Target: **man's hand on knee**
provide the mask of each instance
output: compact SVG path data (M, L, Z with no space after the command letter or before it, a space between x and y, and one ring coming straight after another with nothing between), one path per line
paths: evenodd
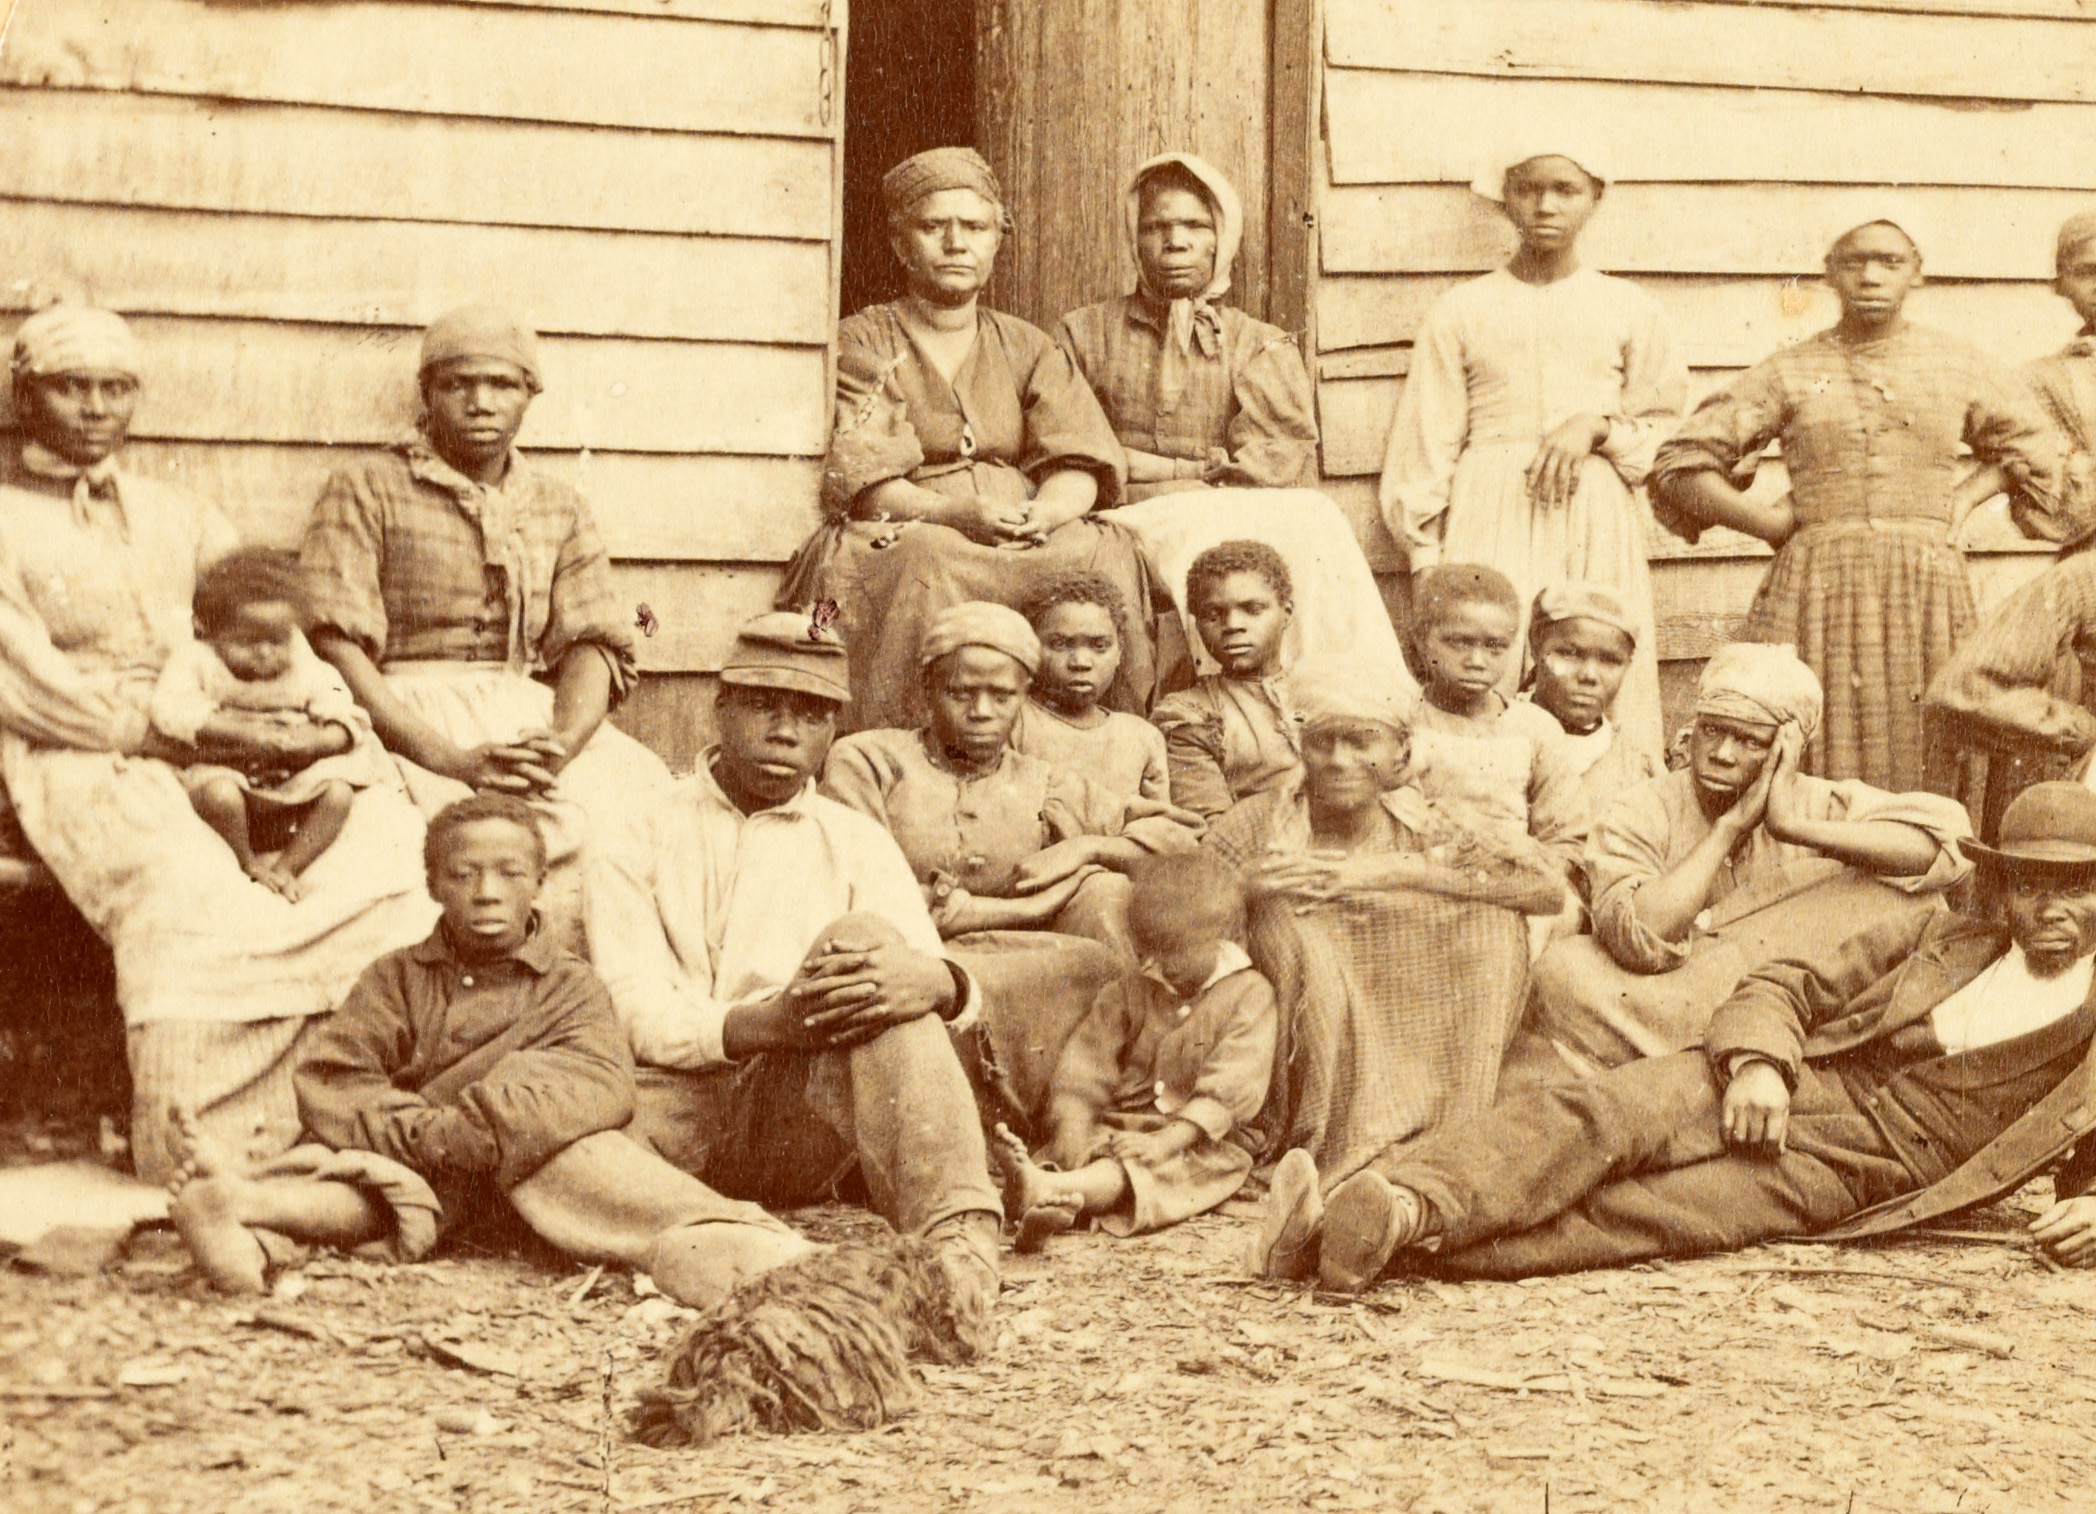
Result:
M930 1014L943 1014L954 1004L959 988L946 962L893 940L864 943L842 940L831 943L836 949L806 962L787 994L805 1007L811 1032L822 1036L829 1047L847 1047L861 1044L891 1027Z
M1781 1155L1785 1148L1791 1092L1780 1070L1772 1063L1759 1059L1745 1062L1730 1079L1722 1103L1722 1129L1727 1142L1736 1149L1758 1155L1773 1157Z

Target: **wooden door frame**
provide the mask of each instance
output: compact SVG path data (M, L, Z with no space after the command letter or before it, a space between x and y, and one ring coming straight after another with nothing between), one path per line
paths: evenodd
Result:
M1273 0L1270 13L1269 104L1268 282L1266 319L1299 338L1306 364L1315 367L1314 297L1317 255L1317 192L1322 36L1321 0Z

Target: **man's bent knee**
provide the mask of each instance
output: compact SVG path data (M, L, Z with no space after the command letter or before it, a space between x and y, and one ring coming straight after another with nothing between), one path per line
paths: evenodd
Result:
M886 918L869 912L859 911L841 916L818 932L804 959L804 965L826 955L843 952L863 951L879 946L906 944L900 930Z

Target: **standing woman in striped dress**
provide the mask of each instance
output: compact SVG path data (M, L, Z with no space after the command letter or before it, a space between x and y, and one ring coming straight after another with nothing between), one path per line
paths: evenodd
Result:
M1832 243L1824 266L1844 311L1838 325L1764 360L1730 388L1706 400L1655 459L1652 485L1661 523L1692 541L1707 525L1727 525L1759 537L1778 548L1739 639L1792 644L1826 690L1826 715L1804 766L1825 779L1856 778L1896 793L1928 788L1962 797L1961 763L1947 742L1924 742L1923 693L1976 623L1976 608L1964 558L1951 541L1966 512L1995 489L1991 471L1972 476L1961 443L2008 482L2012 513L2025 534L2057 539L2058 451L2030 404L1986 358L1957 339L1905 322L1902 303L1921 280L1921 254L1903 228L1882 219L1853 228ZM1770 505L1747 499L1740 486L1771 442L1780 442L1792 493Z

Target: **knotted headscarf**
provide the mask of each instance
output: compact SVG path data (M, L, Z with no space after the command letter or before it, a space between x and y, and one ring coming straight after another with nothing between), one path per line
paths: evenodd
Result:
M143 378L142 351L128 324L114 312L83 304L63 302L46 306L23 321L15 334L11 370L15 378L73 373L117 373L137 380Z
M2092 243L2096 243L2096 211L2079 213L2067 219L2060 227L2056 244L2056 270L2064 269L2070 257Z
M1620 593L1607 586L1586 581L1572 581L1553 585L1542 590L1535 599L1528 633L1532 647L1538 645L1550 626L1573 619L1588 619L1617 630L1629 637L1634 647L1638 639L1637 625Z
M1558 156L1574 163L1605 189L1614 176L1607 156L1587 133L1565 122L1546 127L1525 127L1505 137L1483 157L1470 186L1475 194L1496 203L1504 203L1504 179L1513 168L1537 158Z
M882 178L881 189L885 209L891 218L905 214L925 196L949 189L970 189L1002 208L1005 199L999 182L989 163L971 147L948 146L931 149L917 154L892 167Z
M1815 735L1822 717L1825 696L1818 678L1789 645L1737 641L1720 648L1708 661L1700 679L1694 713L1764 725L1777 725L1794 720L1807 742Z
M1303 731L1324 720L1372 721L1408 734L1412 701L1402 689L1381 686L1363 673L1359 665L1343 658L1323 657L1305 660L1285 676L1285 702Z
M1214 167L1193 154L1171 152L1145 161L1131 178L1124 202L1124 229L1137 264L1139 285L1145 296L1168 307L1164 353L1157 378L1160 410L1172 409L1191 378L1191 356L1196 345L1209 360L1221 357L1221 321L1213 303L1230 289L1232 266L1241 246L1244 220L1241 201L1230 182ZM1197 295L1168 300L1143 283L1139 238L1142 191L1146 183L1161 170L1177 167L1196 179L1216 218L1217 242L1214 273L1208 285Z
M40 309L22 322L15 335L10 363L13 380L68 374L118 374L137 381L143 377L142 348L126 322L112 311L65 300ZM24 441L20 455L24 467L36 476L72 483L72 513L77 523L87 524L91 499L121 501L120 473L114 453L90 465L77 464L35 441Z
M990 601L969 601L953 605L935 617L925 631L919 649L919 667L927 667L948 654L967 646L981 646L1006 654L1022 665L1030 676L1038 670L1043 650L1030 624L1016 610Z
M488 306L466 306L449 311L432 322L423 333L417 375L426 375L430 370L448 362L474 359L507 361L523 371L534 393L542 387L536 333L503 310Z

